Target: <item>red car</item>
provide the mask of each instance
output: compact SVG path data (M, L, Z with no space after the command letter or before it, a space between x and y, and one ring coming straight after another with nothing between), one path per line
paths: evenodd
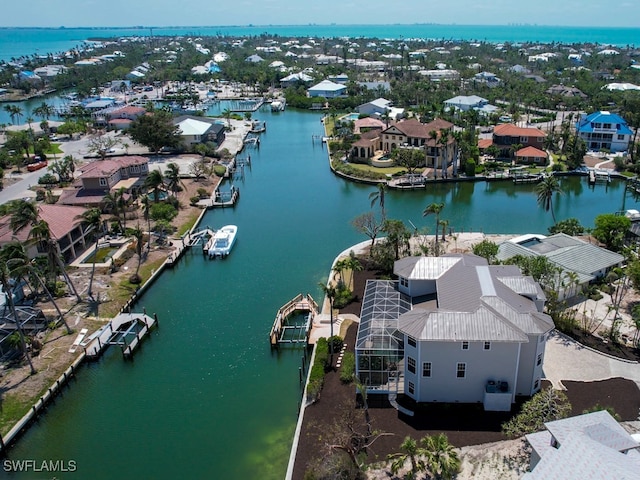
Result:
M27 166L27 170L31 172L36 171L47 166L48 162L45 159L44 161L40 161L35 163L30 164Z

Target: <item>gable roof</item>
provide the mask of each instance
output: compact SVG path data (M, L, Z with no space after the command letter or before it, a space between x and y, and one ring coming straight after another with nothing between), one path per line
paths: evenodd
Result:
M516 157L528 157L543 158L547 158L547 153L544 151L536 148L532 146L528 146L521 149L516 152Z
M176 124L179 129L181 134L184 135L194 136L197 135L204 135L211 129L212 125L211 123L189 118L188 118L176 123Z
M345 85L333 82L329 80L324 80L309 88L308 91L326 91L335 92L345 90L348 88Z

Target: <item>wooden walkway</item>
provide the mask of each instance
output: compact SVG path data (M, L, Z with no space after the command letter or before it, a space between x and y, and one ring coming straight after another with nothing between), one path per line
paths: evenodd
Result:
M299 294L280 308L277 313L269 335L271 347L276 349L280 344L287 343L303 343L307 345L309 341L309 337L314 318L319 314L319 307L313 298L308 294ZM308 315L304 325L288 325L288 319L294 314L308 312ZM287 338L287 333L294 331L294 337Z

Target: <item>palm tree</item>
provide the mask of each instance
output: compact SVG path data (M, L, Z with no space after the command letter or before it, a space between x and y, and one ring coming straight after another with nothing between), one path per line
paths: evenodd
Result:
M441 220L440 219L439 224L442 229L442 242L444 243L446 240L445 235L446 237L446 229L447 229L449 225L449 221L447 220Z
M333 330L333 320L334 302L339 290L334 286L329 283L327 284L319 283L319 285L325 295L329 301L330 305L330 337L334 337ZM333 358L333 341L329 341L330 357L330 363L332 366Z
M222 111L222 116L227 120L228 128L231 129L231 123L230 121L232 113L230 109L226 109Z
M52 106L45 102L42 102L40 106L36 107L33 111L34 114L40 117L43 121L47 121L55 113L55 109Z
M369 194L369 198L371 202L371 208L377 203L379 203L381 211L382 221L384 221L386 217L385 212L385 196L387 189L387 184L382 182L377 184L377 190Z
M391 460L391 472L395 475L399 470L403 468L407 460L409 460L411 465L410 471L406 474L405 478L414 479L419 472L425 471L426 465L419 457L421 453L416 441L410 437L408 435L400 445L401 452L389 456L389 460Z
M152 190L153 192L154 203L157 203L159 200L160 187L164 185L164 182L162 174L158 169L150 171L145 180L144 185L146 188Z
M562 194L563 192L556 177L552 175L547 175L536 187L537 201L538 205L544 208L546 212L551 211L552 218L554 225L556 222L555 215L553 209L552 200L555 193Z
M347 283L347 287L353 291L354 285L352 285L354 277L354 271L362 271L363 267L361 263L352 251L349 256L345 261L345 268L350 271L350 275L349 280Z
M124 232L124 228L122 222L120 218L120 209L121 203L120 199L122 194L126 189L122 188L113 192L109 192L105 194L101 202L104 211L112 213L116 220L120 232Z
M167 181L167 187L173 194L175 197L180 189L180 184L181 184L179 167L176 163L172 162L167 165L167 169L165 173L165 177Z
M28 256L23 244L17 241L6 243L0 250L0 259L10 267L10 272L18 277L23 277L27 274L34 278L47 296L49 300L53 305L57 312L60 319L64 325L68 334L73 333L65 319L63 314L39 273L29 260Z
M92 230L95 232L95 248L92 263L92 268L88 290L88 297L93 300L92 290L98 246L100 237L100 229L102 225L101 213L98 208L92 208L87 210L76 218L80 220L86 225L85 234Z
M10 227L13 233L16 234L28 226L33 226L36 224L39 214L37 204L29 200L17 200L10 208L11 217L10 220Z
M0 283L5 294L6 301L16 326L19 337L20 348L26 357L30 367L31 376L36 373L36 372L30 356L27 350L24 334L20 320L17 314L13 300L12 289L10 279L10 273L9 268L6 262L0 262Z
M448 157L448 144L450 137L450 131L447 129L440 131L440 137L438 141L438 145L440 146L441 158L441 177L445 179L447 175Z
M434 213L436 219L434 232L435 234L435 252L438 257L438 244L439 216L441 212L445 205L444 203L432 203L427 206L423 212L423 217Z
M18 119L23 115L23 111L22 108L17 105L4 105L4 110L8 113L12 120L13 125L14 124L16 123L16 119Z
M150 215L151 203L148 196L144 196L141 201L142 203L143 217L147 222L148 241L147 246L147 252L149 252L151 247L151 230L150 221L151 217Z
M132 277L138 282L140 281L139 273L140 265L141 267L143 244L143 233L138 224L135 228L130 230L130 235L134 237L136 241L135 245L135 249L138 259L137 265L135 273Z
M431 473L433 477L448 480L452 479L460 470L461 462L453 446L448 441L448 437L443 433L432 436L427 436L421 439L421 453L427 457L426 469Z

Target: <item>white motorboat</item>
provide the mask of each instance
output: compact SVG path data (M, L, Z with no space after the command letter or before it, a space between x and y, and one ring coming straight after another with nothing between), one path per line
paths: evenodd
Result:
M237 232L237 226L233 225L227 225L215 231L215 232L209 244L208 255L211 258L227 256L234 244Z

